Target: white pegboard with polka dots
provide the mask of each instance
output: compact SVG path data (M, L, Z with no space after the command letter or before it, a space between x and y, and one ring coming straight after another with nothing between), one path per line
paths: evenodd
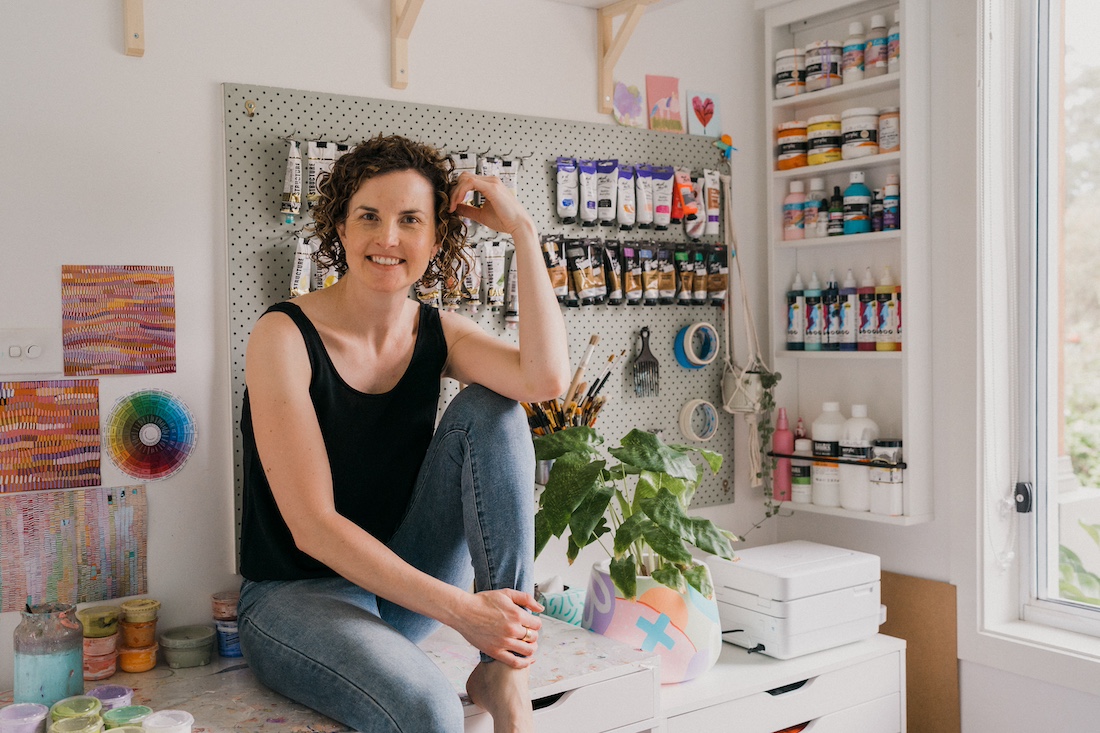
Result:
M251 326L269 305L288 298L294 249L294 235L305 220L288 225L280 211L289 137L303 142L314 140L357 142L380 133L398 133L453 152L466 151L522 158L518 195L543 233L557 233L568 237L605 236L610 229L560 225L554 208L554 159L561 154L579 158L617 158L624 162L684 166L696 171L719 167L720 157L712 139L612 126L229 83L223 85L224 103L229 262L230 329L235 430L235 475L239 525L241 458L239 423L244 387L244 353ZM596 426L612 445L632 428L660 430L666 442L692 444L678 429L679 412L686 402L699 397L720 406L721 359L692 372L679 366L673 355L673 339L682 327L703 320L722 331L723 308L708 306L598 306L564 309L572 367L577 366L593 333L600 335L587 375L601 375L611 354L627 351L615 364L602 394L609 397ZM719 409L718 429L712 441L695 445L720 452L727 458L719 474L705 478L694 498L696 508L733 501L733 429L735 417ZM639 398L633 392L631 363L640 345L638 334L642 325L651 328L650 348L661 364L659 396ZM667 232L639 230L610 234L621 241L687 241L682 229L674 226ZM472 317L491 333L515 341L517 332L505 328L501 313L482 313ZM458 388L446 379L440 408Z

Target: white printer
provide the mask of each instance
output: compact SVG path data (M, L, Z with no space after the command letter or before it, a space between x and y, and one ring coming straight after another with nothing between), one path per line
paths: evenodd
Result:
M707 559L712 575L724 640L779 659L787 659L875 636L886 610L880 606L880 562L878 556L806 541L792 541L738 551L734 562L711 556Z

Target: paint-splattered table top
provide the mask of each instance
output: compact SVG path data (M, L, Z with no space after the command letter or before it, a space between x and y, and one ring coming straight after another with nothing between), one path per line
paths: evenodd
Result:
M150 672L139 674L118 673L106 681L85 683L88 689L101 684L121 684L135 689L133 704L147 705L155 710L176 709L189 711L195 718L194 733L229 733L237 731L295 733L333 733L349 731L347 727L269 690L257 682L243 659L215 657L209 666L173 670L162 664ZM643 667L656 667L657 658L601 636L544 616L537 663L531 667L531 699L539 699L623 675ZM481 713L464 695L465 681L478 660L478 652L454 631L445 627L421 646L443 670L462 699L468 716ZM11 700L9 692L0 696L0 705Z

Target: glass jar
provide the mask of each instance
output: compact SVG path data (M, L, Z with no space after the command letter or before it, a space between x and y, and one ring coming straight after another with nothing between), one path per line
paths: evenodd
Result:
M14 701L39 703L50 706L63 698L83 694L83 628L75 613L75 606L70 604L48 603L28 607L14 633Z

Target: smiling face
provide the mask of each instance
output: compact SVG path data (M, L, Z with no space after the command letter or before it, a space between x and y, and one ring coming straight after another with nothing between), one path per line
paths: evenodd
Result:
M421 174L411 169L379 175L365 180L349 201L346 219L336 227L348 264L347 276L357 278L371 289L386 292L404 292L423 275L431 259L438 249L433 185Z

